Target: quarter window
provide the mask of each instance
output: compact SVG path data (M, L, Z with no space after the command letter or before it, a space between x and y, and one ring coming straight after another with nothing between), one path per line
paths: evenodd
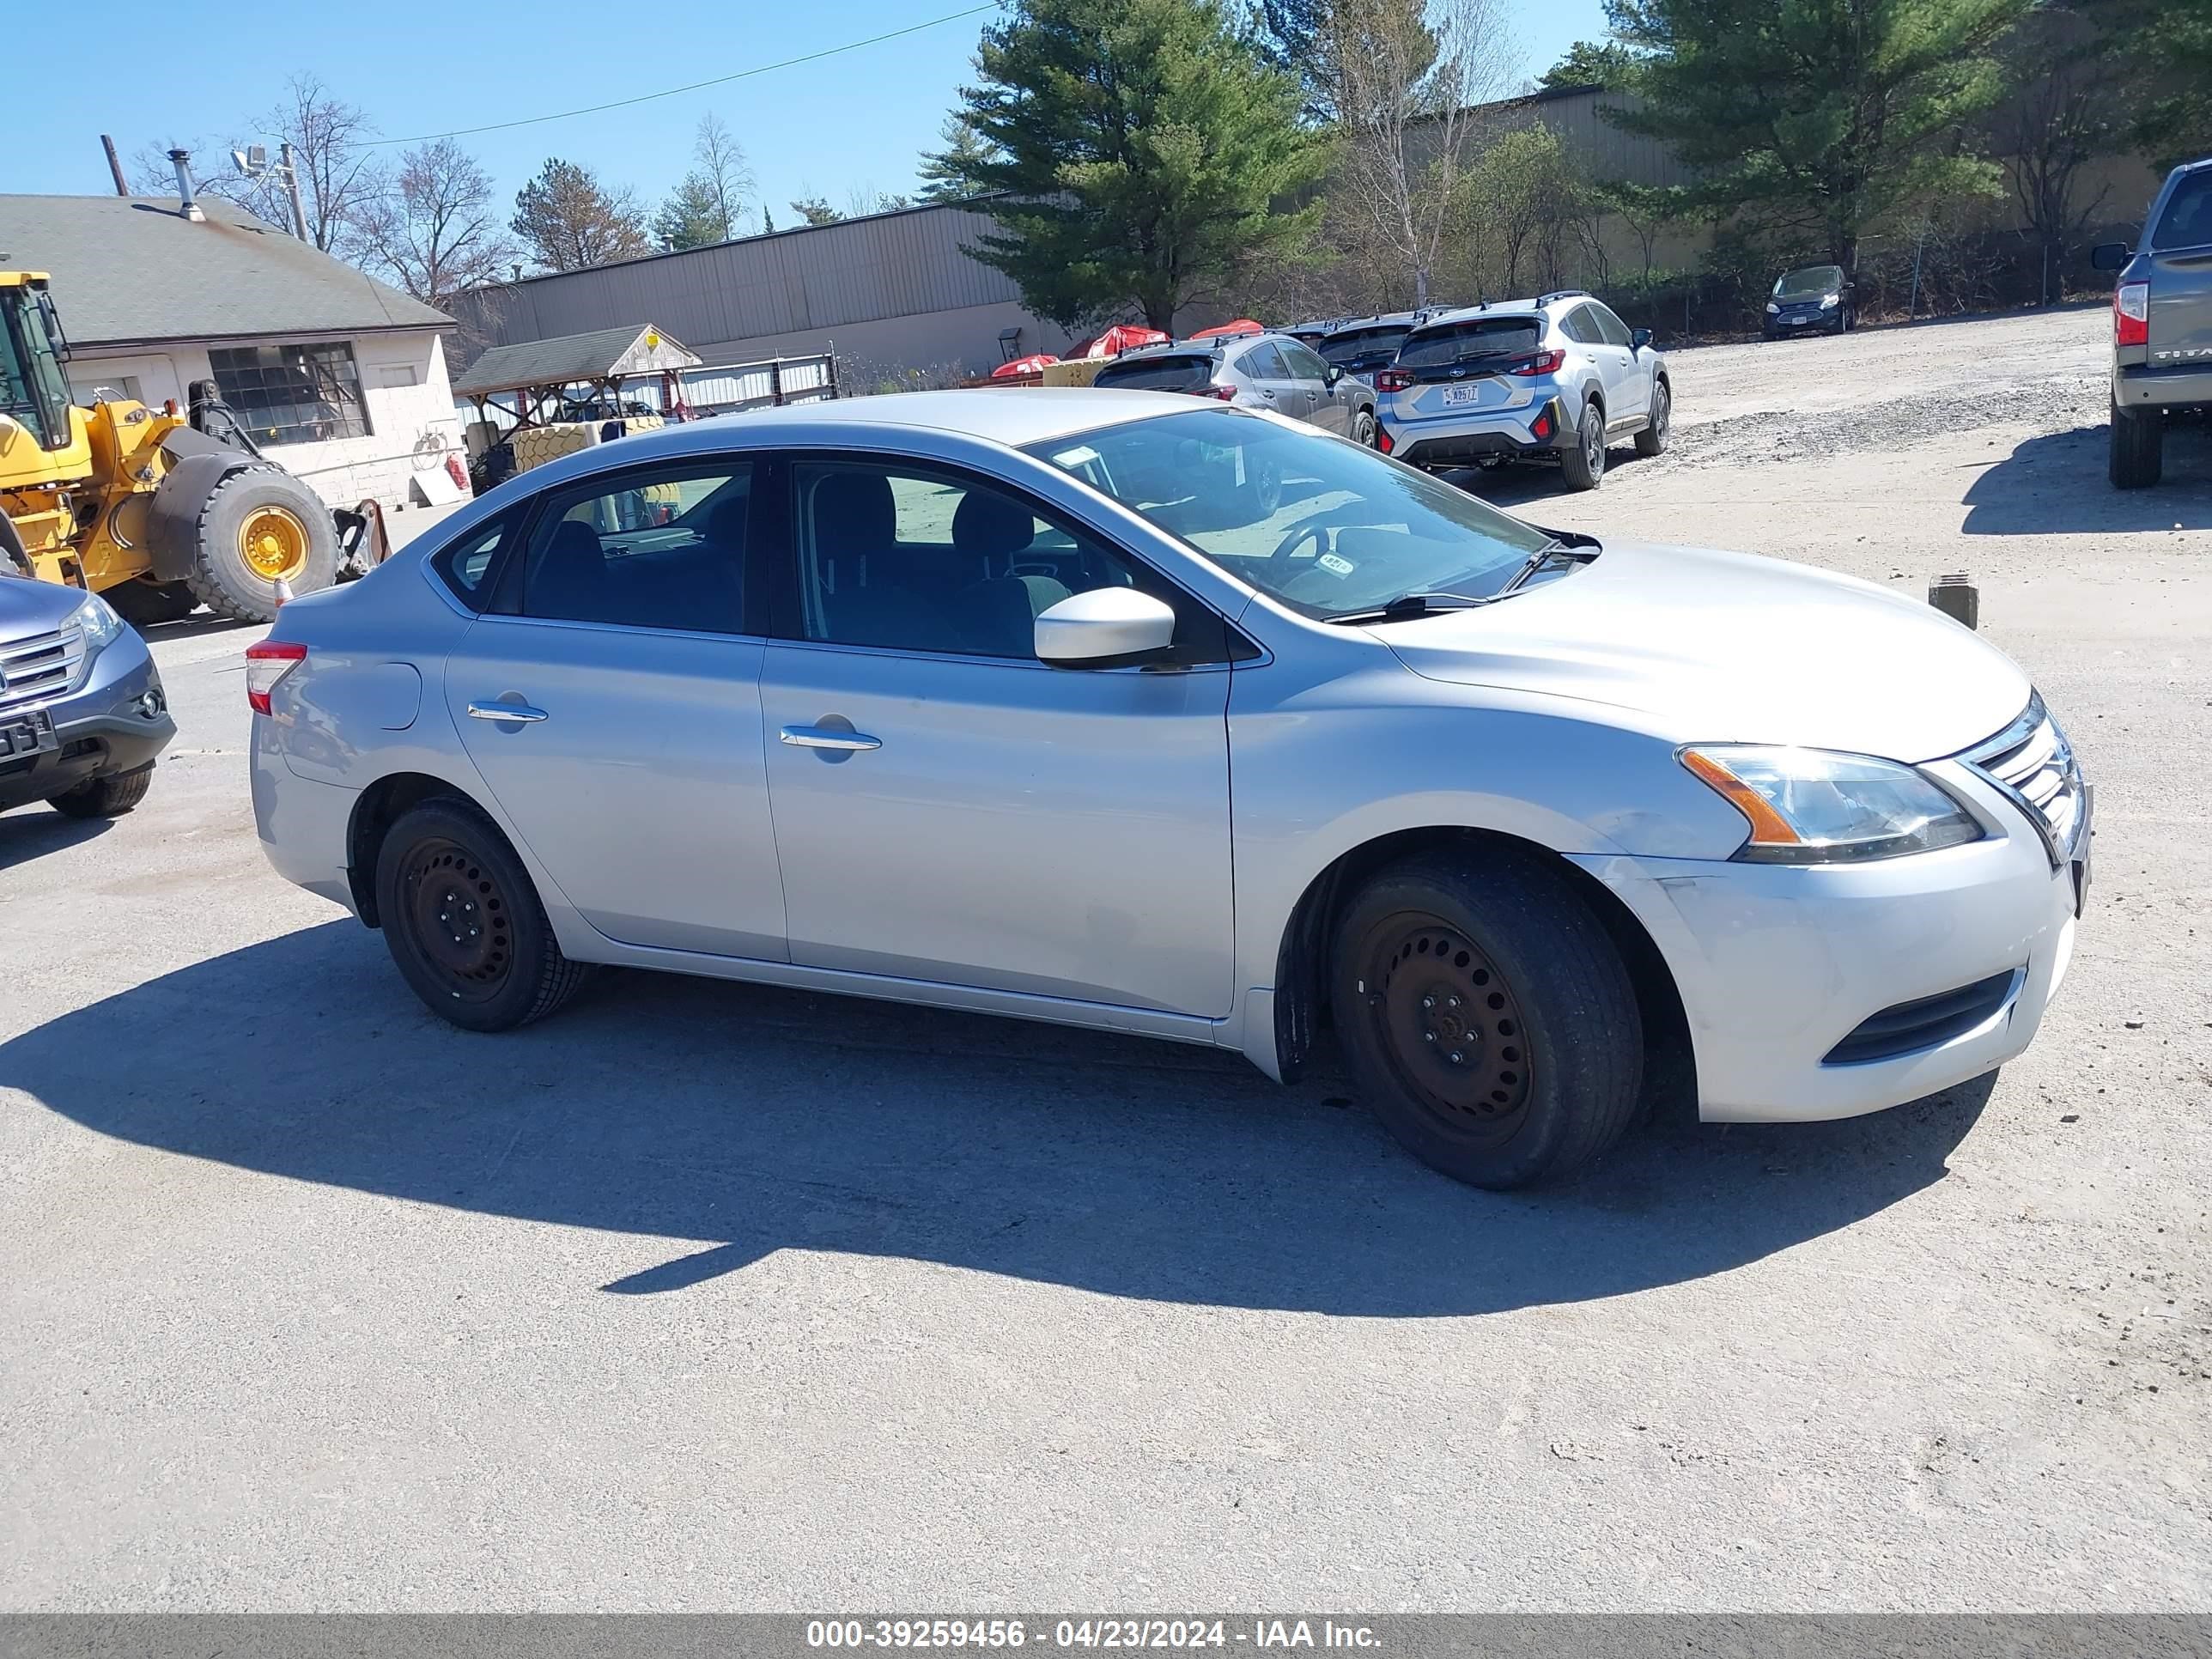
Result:
M357 368L349 343L211 349L208 354L219 392L257 443L279 445L367 435L372 431L362 401Z
M480 529L437 554L432 565L461 599L474 608L482 609L489 591L486 586L493 563L512 521L511 515Z
M752 465L725 459L711 463L625 474L617 481L600 480L553 495L540 515L524 579L521 609L528 616L631 627L724 634L743 633L743 567L750 526Z
M917 469L841 461L799 464L794 469L800 637L826 643L1034 661L1035 620L1040 612L1073 593L1115 585L1158 588L1122 557L1046 520L1011 495L954 477Z

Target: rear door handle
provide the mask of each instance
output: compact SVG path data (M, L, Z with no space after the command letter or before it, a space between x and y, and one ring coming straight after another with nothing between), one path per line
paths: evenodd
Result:
M472 702L467 705L466 712L471 718L485 720L520 723L543 722L550 717L546 711L523 703L496 701L485 702Z
M873 737L850 730L817 726L785 726L781 729L780 738L783 744L801 748L850 752L873 750L881 747L880 740Z

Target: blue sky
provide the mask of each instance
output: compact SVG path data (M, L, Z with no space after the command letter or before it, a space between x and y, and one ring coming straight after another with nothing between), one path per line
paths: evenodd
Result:
M90 193L112 189L98 137L110 131L126 158L148 143L199 141L197 171L229 166L221 139L248 139L291 74L307 70L372 115L383 136L397 139L505 122L678 86L847 44L962 10L975 0L845 0L836 5L763 4L758 0L661 0L628 5L601 0L538 0L489 9L307 2L289 7L173 0L155 24L84 72L17 76L9 142L0 149L0 192ZM966 76L985 13L808 64L611 112L476 134L462 139L493 175L505 203L549 155L590 165L610 184L634 186L649 205L686 171L696 124L710 109L738 136L780 226L795 222L785 205L794 197L816 193L843 210L854 190L905 192ZM1602 0L1510 0L1527 76L1540 74L1574 40L1602 33ZM88 46L81 15L68 6L33 5L9 20L10 60L19 66L82 64Z

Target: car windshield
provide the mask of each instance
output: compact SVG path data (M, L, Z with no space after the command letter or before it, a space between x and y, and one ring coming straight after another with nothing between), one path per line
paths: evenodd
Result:
M1191 391L1209 383L1215 362L1212 355L1187 354L1127 360L1111 363L1099 370L1093 381L1095 387Z
M1399 349L1397 362L1402 368L1430 368L1529 356L1538 350L1541 334L1540 319L1524 316L1482 318L1412 333Z
M1843 281L1843 274L1840 266L1831 264L1799 269L1785 273L1777 280L1773 292L1776 298L1817 298L1839 290Z
M1317 349L1327 362L1340 366L1348 366L1358 361L1394 355L1410 332L1409 325L1396 325L1346 331L1326 339Z
M1412 593L1448 593L1480 599L1495 593L1553 538L1444 483L1344 441L1226 408L1207 408L1129 422L1030 447L1028 451L1135 511L1214 564L1301 614L1317 619L1369 611Z

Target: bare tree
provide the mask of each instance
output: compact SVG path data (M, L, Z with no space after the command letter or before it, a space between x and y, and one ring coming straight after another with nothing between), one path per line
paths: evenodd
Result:
M1503 0L1443 0L1425 8L1420 0L1338 0L1322 24L1319 46L1331 101L1340 116L1336 191L1376 248L1410 279L1414 305L1426 304L1480 106L1504 95L1516 80L1516 54L1505 27Z
M714 198L726 228L724 240L738 234L740 213L757 191L757 183L743 149L721 120L710 111L699 123L695 139L696 174Z
M2049 305L2062 298L2063 261L2107 199L2107 184L2086 198L2080 192L2078 174L2088 162L2122 146L2128 112L2118 94L2124 69L2106 49L2092 23L2077 13L2038 9L2021 20L2004 53L2013 91L1997 135L2000 160L2025 219L2040 246L2040 301Z
M414 298L442 310L458 292L498 280L518 253L495 208L493 180L475 160L448 137L405 152L391 189L363 215L363 265L391 278Z

